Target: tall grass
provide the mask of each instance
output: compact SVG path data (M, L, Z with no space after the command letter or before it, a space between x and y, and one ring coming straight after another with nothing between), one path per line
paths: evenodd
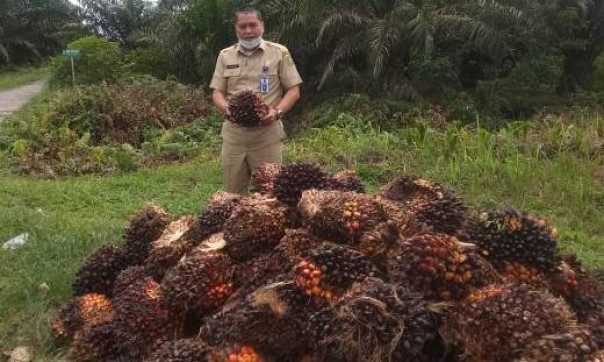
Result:
M5 70L0 69L0 91L8 89L17 87L28 84L38 80L44 80L48 78L49 74L49 70L46 68L19 68L15 69L3 69Z
M285 162L302 161L318 162L329 170L356 169L372 191L398 173L419 175L450 186L474 209L509 206L537 213L559 228L562 249L576 253L585 264L592 267L604 266L604 168L604 122L600 116L583 115L577 118L545 117L510 125L496 132L488 132L478 124L466 128L452 123L443 129L435 129L420 121L411 127L386 132L349 114L341 113L336 126L313 129L287 142ZM28 243L18 249L0 252L0 349L8 349L23 344L35 347L39 361L59 360L58 352L49 341L47 325L55 307L70 298L70 287L74 274L87 255L100 245L119 242L129 216L150 202L155 202L174 215L198 213L211 193L221 187L220 170L217 151L192 162L107 177L86 177L52 180L39 180L0 172L0 242L24 232L31 234ZM51 288L47 291L38 288L43 282Z

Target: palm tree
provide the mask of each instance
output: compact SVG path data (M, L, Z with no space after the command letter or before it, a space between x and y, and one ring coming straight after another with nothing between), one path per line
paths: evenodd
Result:
M374 79L379 80L386 68L403 72L413 58L427 58L432 55L436 38L455 37L480 50L496 56L506 53L510 49L509 34L516 28L526 24L522 12L511 7L487 0L462 1L392 0L344 1L327 16L321 25L316 40L317 45L333 49L325 67L319 86L321 86L339 63L361 55L365 57L373 73Z
M67 28L78 23L74 7L66 0L6 0L0 3L0 62L19 64L43 56L53 54L62 48L66 41L64 37Z

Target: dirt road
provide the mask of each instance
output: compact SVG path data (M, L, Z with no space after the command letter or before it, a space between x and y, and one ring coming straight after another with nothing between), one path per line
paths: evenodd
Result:
M31 84L11 89L0 91L0 121L10 114L18 110L23 106L34 96L42 90L44 83L42 80Z

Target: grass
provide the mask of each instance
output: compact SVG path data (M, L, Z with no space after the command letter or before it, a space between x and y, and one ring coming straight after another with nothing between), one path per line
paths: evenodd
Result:
M314 129L287 143L285 160L318 162L328 170L356 169L367 183L370 190L374 190L397 173L415 174L449 185L474 209L509 206L537 213L559 228L561 248L575 252L588 267L604 267L604 185L604 119L594 115L584 115L571 120L562 117L542 118L511 125L493 134L478 127L462 128L452 124L441 130L432 129L423 123L401 130L384 132L372 126L351 122L349 126ZM30 235L28 243L18 249L0 252L0 351L25 344L34 347L39 361L60 360L60 354L50 341L47 326L55 307L70 298L70 285L76 270L90 252L101 244L118 243L129 216L150 202L155 202L175 216L198 213L211 193L220 188L220 169L217 157L203 160L107 177L84 177L54 180L41 180L17 176L4 171L0 176L0 242L27 231ZM47 292L38 288L43 282L51 288Z
M4 90L18 87L24 85L29 84L35 81L45 79L48 77L48 69L39 67L37 68L18 68L15 70L0 70L0 91Z

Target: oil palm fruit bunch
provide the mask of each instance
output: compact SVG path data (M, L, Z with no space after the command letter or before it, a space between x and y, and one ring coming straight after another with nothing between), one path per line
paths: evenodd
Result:
M146 274L144 267L130 267L120 274L116 281L113 300L115 312L115 332L120 349L130 360L139 360L145 357L148 352L156 348L165 341L173 337L181 327L182 321L170 315L161 286Z
M588 362L604 361L604 340L600 340L591 333L589 329L582 326L576 326L552 335L546 335L531 343L526 347L526 351L516 362L561 362L565 361Z
M295 268L295 283L304 290L307 294L320 297L329 300L335 300L342 296L352 285L368 276L373 276L378 272L375 266L369 257L362 253L351 248L342 245L325 242L315 249L310 252L309 256L298 263Z
M281 163L266 162L262 162L257 169L252 172L251 179L251 188L253 192L257 192L263 195L273 195L273 183L276 176L281 170Z
M584 268L575 255L562 255L560 263L555 272L548 275L548 285L549 289L554 295L561 296L565 299L577 314L580 321L587 315L601 307L604 308L604 300L600 300L601 296L598 293L598 282L593 272Z
M526 283L544 287L546 283L544 275L535 267L511 261L505 261L498 264L497 270L508 283L519 284Z
M193 247L197 245L202 241L212 234L222 231L225 222L229 217L242 198L240 195L222 191L218 191L212 195L205 207L200 217L195 221L191 227L183 237L188 243L188 247Z
M202 336L208 332L208 338L214 345L225 344L230 345L235 344L252 346L264 356L270 356L279 361L290 361L303 354L310 349L305 331L306 316L313 310L313 303L309 296L305 295L297 286L290 282L280 282L264 286L247 295L235 308L223 313L214 316L202 330Z
M179 260L189 248L187 241L182 237L191 227L193 220L191 216L187 215L169 223L160 237L152 243L149 255L145 260L144 265L151 276L157 281L161 281L166 271L176 264Z
M362 180L354 170L343 170L345 171L340 171L328 177L327 184L326 188L330 190L351 191L361 193L365 193L365 188Z
M379 263L383 262L388 250L389 250L396 244L400 237L400 229L394 220L388 220L378 224L371 229L363 233L359 238L358 249L365 254L375 256Z
M574 325L573 315L564 301L555 297L548 292L535 290L530 285L494 284L470 294L465 302L458 304L455 309L449 314L446 326L444 330L451 340L464 348L471 359L482 361L510 361L519 357L530 344L547 335L558 333Z
M239 125L246 127L250 127L259 126L261 123L261 119L269 112L269 108L260 95L250 90L245 90L233 94L229 99L228 109L230 114L230 120Z
M339 242L352 244L356 244L365 231L370 230L378 224L387 221L387 214L380 204L373 200L371 196L354 192L315 190L308 190L303 192L298 208L303 219L303 225L307 227L311 233Z
M304 258L307 257L311 250L312 250L319 246L324 240L310 233L303 229L286 229L285 234L279 242L279 243L275 248L275 252L279 254L286 262L295 265Z
M167 304L170 309L185 312L190 312L202 315L221 307L234 290L234 267L228 256L219 252L196 252L191 255L188 255L169 271L166 274L161 284L163 289Z
M253 346L241 345L235 345L222 348L216 348L211 351L207 362L266 362L266 360Z
M90 325L112 320L114 315L114 312L111 300L102 294L91 293L77 297L72 301L63 306L58 313L58 317L51 323L51 331L54 338L58 341L68 341L72 339L75 333L85 325Z
M209 348L202 340L195 338L184 338L164 342L159 348L152 352L148 358L144 361L151 362L195 362L206 361L209 353Z
M459 197L455 195L453 191L437 183L421 178L410 176L397 176L387 184L381 187L377 192L377 196L391 201L414 219L418 223L424 224L429 227L435 232L439 232L455 234L463 230L466 224L467 214L468 208Z
M143 263L150 251L152 242L158 239L161 235L164 229L170 223L170 216L160 207L156 205L150 205L145 207L130 218L129 224L124 233L124 244L123 246L129 265L134 265Z
M349 361L415 361L421 355L425 344L436 336L439 317L430 311L427 303L421 293L415 293L398 286L391 285L378 278L367 278L353 287L333 308L326 308L311 317L309 325L310 333L323 355L338 359Z
M249 260L256 256L271 250L278 244L285 232L286 221L285 206L272 199L259 199L250 198L241 201L228 220L225 222L223 230L226 243L225 250L228 255L234 260L238 262Z
M76 273L72 286L73 294L77 296L93 293L103 294L111 298L113 291L114 281L121 271L129 265L123 249L112 245L104 245L97 249L88 256L84 263Z
M278 200L289 206L297 206L303 191L311 189L325 189L328 184L328 174L321 169L318 165L310 163L294 163L282 165L281 170L275 177L273 184L273 191Z
M81 362L96 362L100 361L113 362L124 362L128 360L123 354L119 344L115 342L118 338L115 332L115 326L112 320L108 320L95 324L85 325L76 333L70 346L67 352L67 357L71 360Z
M275 251L270 252L243 262L235 264L235 276L236 284L240 286L244 291L251 292L256 289L265 285L287 280L291 278L291 271L295 265L281 254Z
M426 298L436 300L457 300L463 298L473 289L489 283L489 271L479 257L464 249L456 237L445 234L422 234L409 238L402 238L398 241L399 246L388 251L386 262L387 271L391 282L409 286L412 290L419 291L425 294Z
M516 262L529 266L534 266L538 270L547 274L553 272L560 262L560 258L556 240L550 234L545 226L534 221L534 217L512 209L501 211L491 211L481 213L479 222L471 228L470 237L478 246L482 254L497 266L505 261Z

